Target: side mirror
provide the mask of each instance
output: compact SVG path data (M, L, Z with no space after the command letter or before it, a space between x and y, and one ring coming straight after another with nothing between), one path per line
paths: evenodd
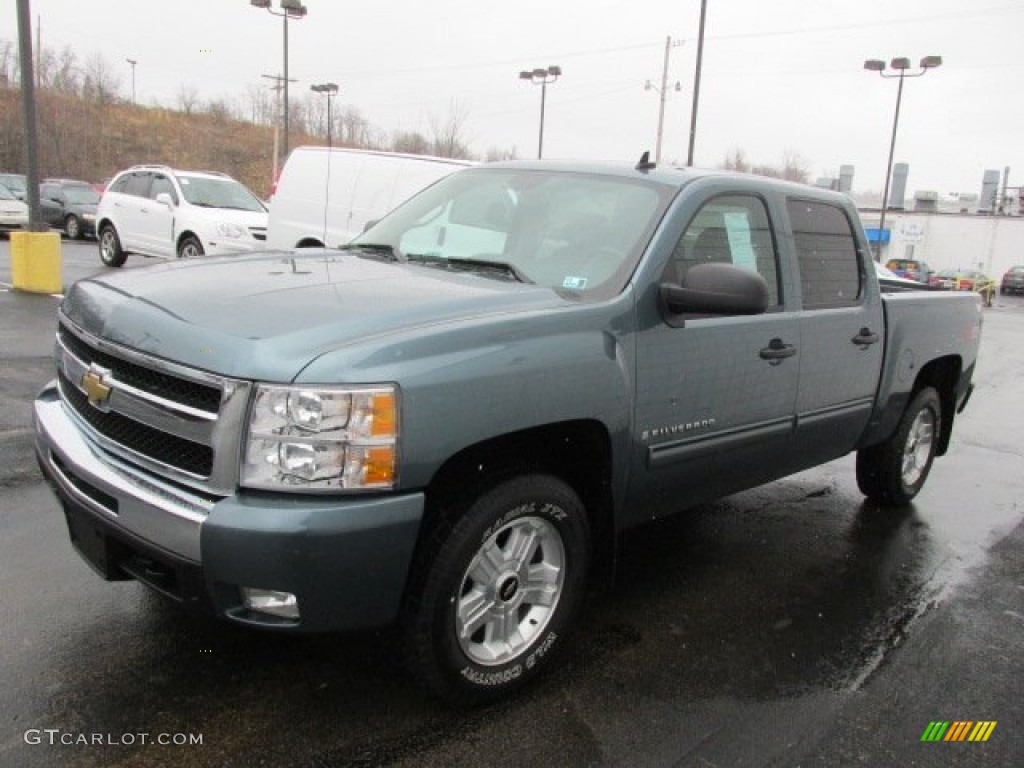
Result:
M692 313L720 315L750 315L763 313L768 308L768 286L761 274L728 264L710 263L697 265L687 270L682 284L663 283L660 288L661 299L668 311L675 314Z
M158 193L155 199L156 202L165 205L168 209L172 209L174 207L174 203L172 198L169 193Z
M363 232L367 231L377 224L381 219L371 219L365 223L363 228Z

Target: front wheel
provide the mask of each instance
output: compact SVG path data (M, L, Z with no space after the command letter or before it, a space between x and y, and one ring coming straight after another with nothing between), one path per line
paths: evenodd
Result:
M894 434L885 442L860 450L857 455L856 472L859 489L869 498L882 504L900 506L908 504L922 488L931 469L941 428L941 403L935 388L927 387L917 393L905 410Z
M179 245L177 253L178 258L194 258L204 255L204 250L202 245L196 237L190 235L184 238Z
M101 260L106 266L113 267L119 267L123 265L126 259L127 254L122 249L117 232L112 225L106 224L101 227L99 235L99 251Z
M572 624L584 592L590 558L590 534L585 510L576 493L558 478L536 474L509 479L446 511L414 563L403 619L407 655L414 672L437 694L452 703L475 704L498 699L528 682L546 666Z

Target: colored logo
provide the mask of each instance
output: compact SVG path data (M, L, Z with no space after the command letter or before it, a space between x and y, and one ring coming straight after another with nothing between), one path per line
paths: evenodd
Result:
M112 391L112 387L105 383L104 378L111 372L93 363L81 378L81 386L87 395L89 403L95 407L101 408L102 404L109 399Z
M988 740L997 725L997 721L931 721L921 737L921 742L936 742L940 741L951 742L984 742Z

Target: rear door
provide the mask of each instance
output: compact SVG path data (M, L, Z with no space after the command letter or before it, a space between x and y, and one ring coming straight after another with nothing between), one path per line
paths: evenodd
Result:
M875 281L868 279L868 270L874 268L868 250L857 232L858 225L850 212L837 202L792 197L787 200L790 238L800 275L800 385L797 403L797 428L793 451L794 469L814 465L851 451L866 427L876 397L883 358L885 334L883 309Z

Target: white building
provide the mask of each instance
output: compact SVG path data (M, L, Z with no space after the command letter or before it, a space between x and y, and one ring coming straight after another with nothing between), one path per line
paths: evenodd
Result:
M896 258L914 259L926 262L932 270L957 269L978 269L998 281L1006 270L1015 265L1024 265L1024 217L959 213L890 210L886 212L885 229L882 238L881 262ZM878 236L879 210L860 210L862 221L873 244Z

